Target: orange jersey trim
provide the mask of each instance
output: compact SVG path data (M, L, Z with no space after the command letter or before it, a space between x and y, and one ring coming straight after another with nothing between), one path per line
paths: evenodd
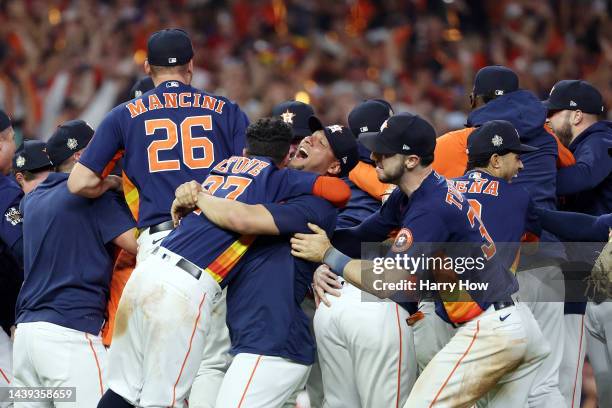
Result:
M111 345L115 322L116 314L120 299L125 286L131 275L136 265L136 256L129 253L121 249L115 263L109 290L109 297L106 308L107 319L102 331L102 338L103 344L107 347Z
M107 164L102 172L101 177L105 178L111 173L115 166L118 160L123 156L125 150L121 150L116 153L109 163Z
M468 160L467 151L467 140L469 136L475 128L466 128L449 132L437 138L434 154L434 160L432 164L433 169L439 174L449 179L459 177L464 175L467 165Z
M549 125L545 123L544 128L554 139L557 143L558 150L557 167L558 168L568 167L576 163L575 158L570 150L565 147L554 133Z
M245 235L233 243L220 255L205 269L205 272L212 276L216 282L221 283L227 276L230 271L238 262L246 252L250 246L254 241L256 236Z
M341 179L337 177L322 176L317 178L313 187L313 195L323 198L331 203L336 207L344 207L351 198L351 192L349 186Z
M390 184L386 184L379 181L377 176L375 167L360 161L349 174L349 178L356 186L381 202L383 197L391 186Z
M139 192L135 185L131 181L123 171L122 173L122 177L124 197L129 209L133 216L136 221L138 220L139 210Z

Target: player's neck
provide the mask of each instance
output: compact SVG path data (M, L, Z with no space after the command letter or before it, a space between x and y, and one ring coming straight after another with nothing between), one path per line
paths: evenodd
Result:
M156 88L158 86L162 83L169 81L178 81L185 84L189 85L191 81L191 78L184 75L173 73L169 74L163 74L157 75L151 78Z
M431 174L432 170L431 165L426 167L420 167L404 173L399 182L398 185L401 191L409 197L418 189L426 178Z

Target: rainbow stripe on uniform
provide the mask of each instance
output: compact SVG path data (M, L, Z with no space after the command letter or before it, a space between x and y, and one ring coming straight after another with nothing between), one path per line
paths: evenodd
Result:
M205 269L205 272L212 276L217 283L221 283L227 276L231 270L238 262L246 252L250 246L255 241L256 236L248 235L243 235L236 241L235 241L220 255Z

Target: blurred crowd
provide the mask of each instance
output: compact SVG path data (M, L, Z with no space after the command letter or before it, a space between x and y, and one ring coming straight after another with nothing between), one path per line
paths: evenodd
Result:
M469 106L467 97L476 70L491 63L509 66L519 74L522 88L533 90L543 99L554 83L561 78L581 78L591 81L604 95L607 107L612 105L612 0L494 0L340 0L182 0L149 2L134 0L9 0L0 2L0 108L10 113L25 137L47 139L57 124L79 116L95 127L110 108L128 98L128 89L143 72L142 64L146 56L146 40L151 33L163 27L181 27L188 31L194 41L196 70L193 85L226 96L238 102L252 120L269 114L274 104L292 98L311 103L325 122L344 122L351 108L363 98L382 97L392 102L397 111L409 110L423 115L434 123L439 134L463 126Z

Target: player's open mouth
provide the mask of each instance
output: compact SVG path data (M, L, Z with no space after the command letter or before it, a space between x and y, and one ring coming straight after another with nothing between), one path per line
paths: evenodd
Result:
M304 159L308 158L309 154L304 147L299 147L295 155L296 158Z

